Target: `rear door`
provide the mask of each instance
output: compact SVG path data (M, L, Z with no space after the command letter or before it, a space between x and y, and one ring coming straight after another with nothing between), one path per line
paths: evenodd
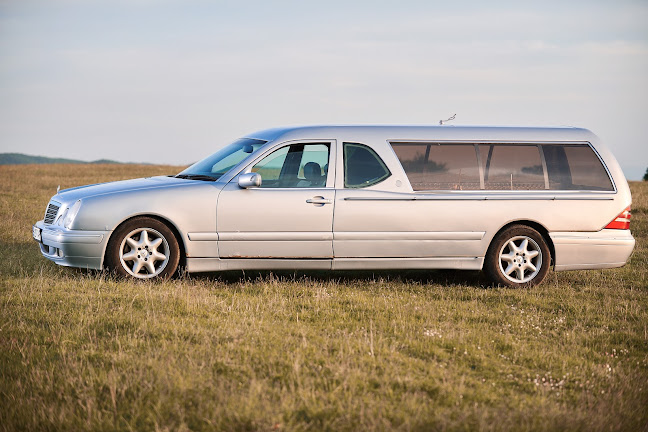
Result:
M475 147L471 144L450 149L449 156L446 147L443 152L424 144L408 144L395 149L408 169L404 169L389 144L377 144L372 147L356 143L344 142L342 146L343 164L336 200L334 227L334 250L336 259L357 259L446 258L467 257L472 258L483 255L484 224L475 210L484 197L471 196L473 191L479 192L480 178ZM404 183L429 182L428 169L437 173L435 184L422 184L421 189L446 189L427 194L415 192ZM404 175L409 169L410 181ZM435 159L438 163L428 162Z

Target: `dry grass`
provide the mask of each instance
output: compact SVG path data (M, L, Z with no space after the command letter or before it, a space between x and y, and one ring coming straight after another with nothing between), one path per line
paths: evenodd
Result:
M30 224L41 218L46 204L60 182L61 187L129 177L174 173L173 167L135 166L75 166L74 178L62 175L70 170L60 166L0 167L2 182L0 206L0 430L544 430L648 430L648 183L633 183L633 231L638 245L630 264L622 269L551 274L544 285L530 290L484 289L481 277L472 273L445 272L309 273L235 273L187 277L163 283L143 283L114 280L101 274L60 268L42 258L30 237Z

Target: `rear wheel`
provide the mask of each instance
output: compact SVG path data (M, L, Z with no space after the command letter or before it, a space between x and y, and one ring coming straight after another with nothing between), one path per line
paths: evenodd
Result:
M129 220L119 227L112 235L106 251L106 264L109 269L124 277L131 277L139 279L168 278L174 274L178 267L180 255L178 242L172 231L163 223L156 219L148 217L140 217Z
M484 264L484 270L492 281L496 284L512 287L534 286L540 283L545 277L548 272L551 258L549 249L541 234L529 226L515 225L501 232L493 239L486 256Z

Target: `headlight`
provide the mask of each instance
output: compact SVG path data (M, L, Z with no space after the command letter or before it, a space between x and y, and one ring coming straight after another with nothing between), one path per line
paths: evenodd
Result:
M58 219L57 223L59 226L63 226L68 229L69 229L77 214L81 206L81 200L77 200L72 206L65 209L61 214Z

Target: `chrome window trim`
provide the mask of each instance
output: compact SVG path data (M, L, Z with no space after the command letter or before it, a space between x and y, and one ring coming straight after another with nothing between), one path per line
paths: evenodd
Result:
M492 196L487 195L479 196L423 196L417 195L409 197L345 197L344 201L452 201L456 200L477 201L503 201L507 200L516 201L545 201L578 200L585 201L589 200L593 201L614 200L614 196L546 196ZM453 194L454 190L448 193Z
M484 169L482 165L481 154L479 150L479 146L477 143L473 144L476 155L479 170L480 182L480 190L485 190L485 188Z
M543 145L539 144L537 146L540 156L543 169L544 180L545 186L545 190L550 190L549 183L547 166L545 156L544 157Z

